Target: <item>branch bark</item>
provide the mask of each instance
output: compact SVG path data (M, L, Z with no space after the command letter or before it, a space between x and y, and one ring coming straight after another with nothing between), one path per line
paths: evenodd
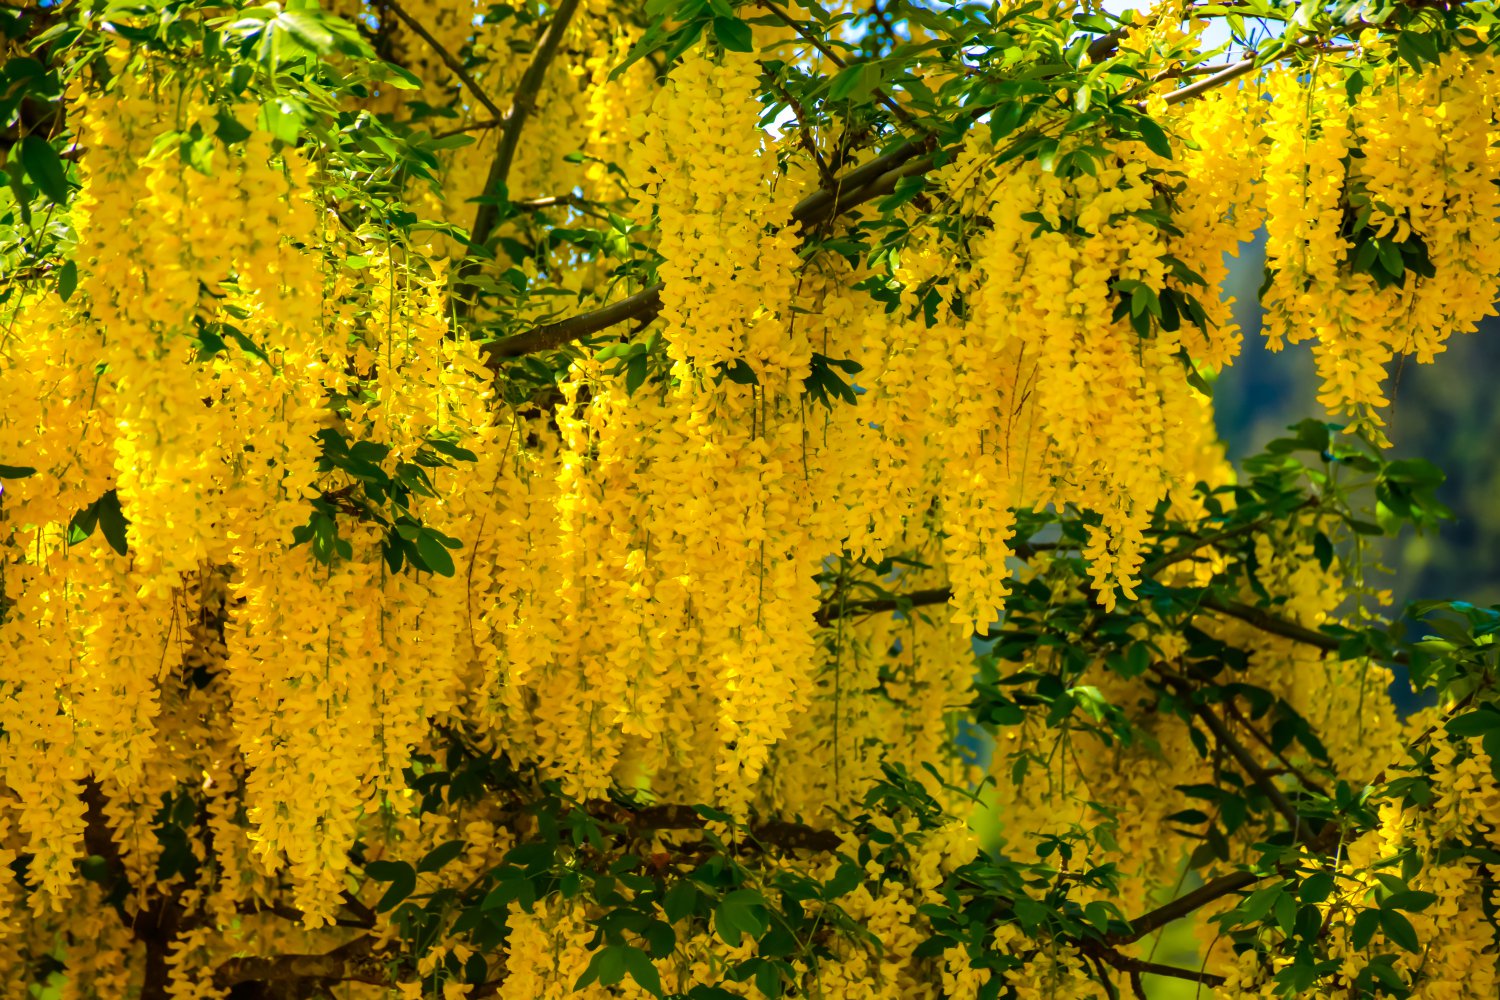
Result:
M540 326L526 332L484 345L487 363L494 367L500 360L556 348L629 320L648 322L656 316L662 307L661 292L664 286L658 283L642 291L599 309Z
M1285 818L1293 833L1299 840L1304 839L1301 829L1300 817L1295 807L1276 784L1273 778L1259 764L1240 741L1234 737L1222 720L1205 704L1197 703L1192 705L1193 711L1205 724L1221 747L1225 749L1255 785L1269 800L1277 811ZM1192 703L1193 693L1185 684L1168 677L1168 681L1181 697L1188 699Z
M1114 949L1106 946L1085 947L1086 951L1113 968L1131 975L1133 979L1142 974L1147 974L1184 980L1214 987L1221 985L1225 982L1224 977L1201 971L1188 969L1139 959L1122 954Z

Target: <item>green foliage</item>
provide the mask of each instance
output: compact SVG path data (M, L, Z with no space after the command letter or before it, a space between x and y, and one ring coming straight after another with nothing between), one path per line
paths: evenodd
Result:
M293 544L311 543L314 558L325 564L352 557L353 545L339 534L338 515L345 514L380 524L385 531L381 549L391 572L399 572L404 565L443 576L454 576L455 566L450 550L459 548L461 542L422 522L418 506L422 497L436 497L429 470L453 467L456 463L477 461L477 455L446 437L432 434L411 456L393 456L390 446L372 441L349 441L339 430L326 428L318 433L321 449L319 471L343 482L309 503L312 509L307 522L294 530Z
M128 547L126 532L129 522L123 513L117 491L112 488L74 515L69 526L69 544L78 544L91 536L96 527L100 530L107 543L120 555L127 555Z

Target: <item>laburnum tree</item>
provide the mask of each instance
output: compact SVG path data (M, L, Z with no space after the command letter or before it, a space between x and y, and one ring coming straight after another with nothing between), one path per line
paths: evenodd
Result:
M1441 521L1438 469L1392 455L1384 430L1388 362L1432 359L1489 313L1500 289L1500 41L1494 4L1396 0L1182 2L1121 15L1093 3L732 0L285 0L25 0L0 6L0 946L6 998L173 998L1121 998L1179 982L1206 995L1495 999L1500 846L1499 611L1451 600L1389 610L1371 572L1379 538ZM1222 285L1229 255L1265 228L1263 306L1270 346L1307 341L1333 423L1311 418L1233 470L1212 429L1212 385L1242 346ZM1192 925L1202 959L1177 966L1152 948L1163 929ZM1398 670L1428 705L1401 718L1386 691Z

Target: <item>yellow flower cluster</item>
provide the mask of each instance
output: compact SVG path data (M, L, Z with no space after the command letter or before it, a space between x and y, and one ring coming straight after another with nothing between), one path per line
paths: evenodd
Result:
M1265 127L1268 148L1264 157L1269 267L1274 277L1264 298L1271 347L1311 339L1322 385L1320 400L1331 411L1365 415L1378 425L1377 409L1385 405L1385 365L1399 354L1430 362L1453 332L1468 332L1493 311L1489 290L1500 267L1495 244L1500 234L1500 164L1487 129L1500 88L1493 58L1453 52L1417 73L1393 58L1352 101L1347 95L1342 72L1315 66L1311 72L1276 71L1266 81L1271 100Z
M0 496L0 873L25 854L25 882L1 888L0 972L61 949L77 996L121 996L141 986L140 944L79 869L106 833L133 883L175 887L191 916L162 970L174 999L219 995L204 973L226 954L325 951L344 940L330 926L346 893L363 892L349 857L414 860L449 836L471 845L446 876L477 879L509 843L493 811L420 817L406 776L438 723L597 802L617 792L820 822L855 809L884 765L932 766L959 788L974 776L954 745L974 670L972 634L1002 617L1018 511L1080 511L1089 521L1090 596L1107 608L1134 596L1150 515L1166 500L1193 514L1192 485L1224 476L1206 404L1185 376L1229 364L1240 338L1216 289L1230 253L1268 218L1273 341L1314 339L1329 406L1378 406L1382 363L1399 352L1426 360L1487 311L1500 216L1489 130L1497 87L1491 62L1449 60L1420 74L1387 66L1353 102L1328 72L1273 75L1269 105L1251 83L1156 116L1172 125L1171 157L1111 137L1091 170L1061 171L1054 156L997 163L995 144L975 138L898 221L954 207L961 232L923 226L879 268L801 255L792 212L810 173L791 139L761 128L760 63L752 53L690 53L657 88L649 62L607 79L641 30L604 0L588 0L565 40L508 179L510 194L623 202L661 257L663 343L644 380L585 356L527 404L497 405L494 373L453 320L447 290L457 248L440 239L411 246L322 210L335 196L313 158L255 132L193 170L176 157L179 135L251 109L210 107L191 80L111 54L115 85L76 92L82 146L73 295L28 286L0 309L0 455L38 467ZM1008 850L1023 856L1031 834L1086 835L1091 861L1124 858L1122 901L1138 905L1173 880L1180 859L1158 834L1182 784L1213 780L1183 727L1103 663L1076 679L1078 697L1122 708L1142 738L1127 747L1030 723L1010 729L994 755ZM975 852L973 834L957 823L925 837L908 867L869 875L840 905L884 947L841 939L796 988L832 997L973 997L992 982L961 947L916 959L940 881ZM1247 677L1317 724L1339 774L1367 775L1388 757L1399 727L1363 663L1326 660L1291 642L1201 615L1201 629L1251 653ZM1434 756L1441 792L1421 818L1388 808L1388 829L1350 854L1352 880L1391 850L1491 828L1499 794L1478 747L1442 744ZM559 995L583 973L596 913L579 901L511 909L504 997ZM450 575L392 569L391 542L419 529L354 504L367 482L328 465L326 440L378 443L381 473L421 467L420 524L458 542ZM1493 981L1463 974L1463 950L1490 948L1467 861L1428 868L1426 997L1493 995ZM485 318L521 328L568 300L607 301L606 263L536 239L549 229L522 212L497 234L533 297ZM440 47L473 55L474 79L492 96L513 93L536 25L455 0L426 12ZM1255 572L1289 619L1315 628L1336 613L1338 567L1320 568L1310 546L1263 538ZM1017 997L1097 996L1084 956L1001 928L991 946L1025 960L1003 976ZM416 209L467 226L488 173L494 128L442 154L440 190L410 195ZM392 45L428 82L421 96L472 128L488 115L433 47L393 22ZM751 954L693 930L657 971L683 990ZM948 612L860 607L854 582L953 594ZM1365 237L1434 272L1384 287L1358 266ZM326 560L294 533L331 508L346 549ZM157 837L161 809L193 812L186 846ZM460 471L421 463L433 441L473 454ZM1243 960L1229 994L1265 991L1268 969ZM811 387L832 376L854 397L823 407ZM1173 52L1186 35L1166 30L1127 43ZM893 308L852 286L886 281ZM94 533L75 537L74 515L93 510ZM302 928L266 912L292 900ZM1045 653L1002 672L1059 666ZM349 14L383 17L381 5L343 4ZM583 996L645 996L631 984ZM1092 155L1075 135L1056 156ZM408 111L383 93L365 104Z
M1188 277L1192 264L1214 259L1236 246L1245 225L1222 222L1233 202L1206 203L1206 198L1242 195L1243 188L1200 189L1191 218L1203 224L1174 237L1150 218L1170 194L1164 161L1143 146L1110 153L1090 172L1066 178L1035 159L995 175L988 147L972 144L949 172L948 190L968 211L982 213L991 225L972 240L974 267L966 290L968 319L940 330L952 369L942 493L947 554L959 619L982 629L997 618L1005 580L989 568L1008 547L1013 509L1074 506L1097 514L1086 553L1101 603L1112 608L1118 593L1132 598L1143 529L1159 500L1192 487L1189 463L1204 444L1203 400L1188 386L1183 369L1197 353L1210 362L1233 356L1237 335L1220 306L1199 330L1172 295L1213 296ZM1116 308L1123 299L1132 314L1174 315L1150 337L1140 335Z

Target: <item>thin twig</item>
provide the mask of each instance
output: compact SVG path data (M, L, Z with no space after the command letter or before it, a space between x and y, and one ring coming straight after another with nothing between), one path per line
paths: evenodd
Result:
M1281 763L1288 773L1293 775L1307 788L1316 794L1329 797L1327 792L1320 783L1314 780L1289 760L1283 751L1277 749L1265 735L1244 714L1232 700L1225 702L1225 706L1235 719L1253 738L1270 752Z
M1285 818L1295 836L1303 840L1300 817L1295 807L1276 784L1274 780L1261 766L1212 709L1204 703L1192 704L1193 712L1203 721L1219 744L1232 756L1243 771L1270 801L1275 809ZM1192 693L1185 684L1164 674L1183 697L1192 700Z
M759 4L784 23L842 70L848 68L848 63L836 54L832 49L813 34L800 22L770 0L756 0ZM913 118L881 88L875 87L870 91L899 120L909 128L915 131L921 131L924 127Z
M1141 569L1141 579L1153 578L1166 568L1190 556L1204 548L1216 545L1224 541L1260 530L1271 523L1271 517L1267 515L1240 526L1197 539L1147 564ZM1287 513L1294 513L1306 508L1317 506L1322 501L1317 497L1310 497Z
M1087 950L1092 956L1120 971L1127 972L1132 977L1132 989L1138 996L1143 994L1139 987L1139 976L1143 973L1195 982L1210 986L1219 986L1225 982L1224 977L1205 972L1137 959L1105 946L1095 946Z
M499 119L504 114L462 65L421 23L404 9L397 0L385 0L385 5L400 18L403 23L423 40L439 57L483 106Z
M585 200L574 194L557 195L540 197L512 202L512 206L520 211L532 211L561 205L582 204Z
M477 131L483 131L501 127L505 124L505 120L501 118L493 118L473 122L462 126L444 130L432 134L433 139L441 139Z

